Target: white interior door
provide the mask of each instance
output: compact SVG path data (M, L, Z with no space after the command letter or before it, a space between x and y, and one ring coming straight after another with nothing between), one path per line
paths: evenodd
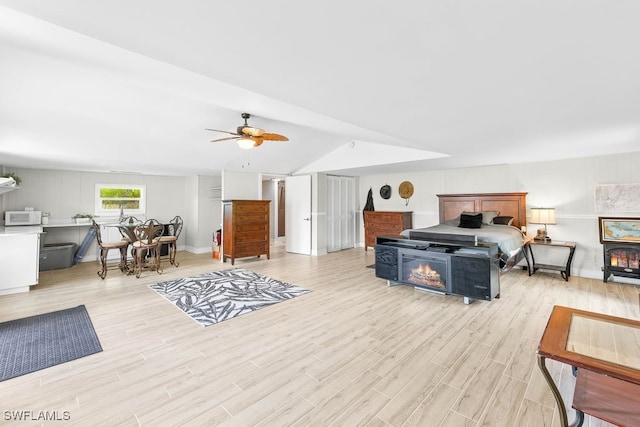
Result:
M295 253L311 255L311 235L312 231L311 214L311 175L301 175L299 176L286 177L285 182L285 192L286 190L285 207L286 251Z
M351 177L327 176L327 251L332 252L355 247L355 179Z
M341 234L341 249L346 249L355 247L355 181L354 177L343 177L341 181L341 208L340 212Z
M341 249L340 212L340 207L341 205L339 195L340 194L339 187L340 182L338 178L333 176L327 176L327 252L334 252Z

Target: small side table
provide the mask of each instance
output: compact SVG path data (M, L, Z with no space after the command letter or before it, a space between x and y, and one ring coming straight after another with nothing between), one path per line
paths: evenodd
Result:
M570 276L571 265L576 246L576 242L562 241L547 241L529 240L525 245L525 250L528 252L529 256L525 256L527 263L529 276L533 275L539 269L559 271L564 280L567 282ZM566 265L562 265L540 264L536 263L532 247L537 245L542 246L561 247L565 247L569 249L569 254Z
M640 321L622 318L560 306L554 306L537 351L538 365L556 401L561 427L581 426L585 413L615 425L640 426L640 357L637 351L638 339L640 335ZM576 416L573 422L569 424L566 408L560 392L546 366L546 359L551 359L572 366L576 379L572 405L576 412ZM626 343L619 346L613 343Z

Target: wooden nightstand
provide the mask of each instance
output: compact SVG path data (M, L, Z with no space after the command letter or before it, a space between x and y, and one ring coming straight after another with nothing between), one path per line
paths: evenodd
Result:
M562 241L538 241L532 239L525 243L525 256L527 263L529 276L533 275L539 269L559 271L564 280L568 281L570 274L571 265L576 246L576 242ZM569 255L567 259L566 265L562 265L542 264L536 263L533 251L532 246L564 247L569 249Z

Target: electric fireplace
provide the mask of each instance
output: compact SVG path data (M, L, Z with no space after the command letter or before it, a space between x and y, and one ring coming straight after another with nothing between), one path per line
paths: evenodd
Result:
M406 249L400 251L399 268L400 266L399 277L400 281L415 287L447 294L451 293L451 277L450 256L444 253Z
M499 283L498 246L494 243L481 243L441 239L437 241L429 239L409 239L402 236L376 236L375 273L377 277L386 279L389 286L408 285L418 290L425 290L446 295L450 294L463 296L466 305L477 299L489 300L499 297L500 290Z
M604 276L603 281L606 283L611 275L625 277L640 279L640 244L630 243L603 243L604 257L604 268L603 266Z

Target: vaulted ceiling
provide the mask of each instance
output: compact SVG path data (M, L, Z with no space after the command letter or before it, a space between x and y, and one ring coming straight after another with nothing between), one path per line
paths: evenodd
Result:
M0 166L189 175L215 175L224 169L283 174L318 171L351 175L487 165L637 151L640 146L640 58L637 45L640 35L640 2L631 0L477 1L325 1L312 3L290 0L263 1L61 0L0 0ZM250 125L289 136L289 142L270 142L251 150L241 150L233 141L208 142L225 135L204 130L208 128L233 130L242 123L241 112L251 112Z

